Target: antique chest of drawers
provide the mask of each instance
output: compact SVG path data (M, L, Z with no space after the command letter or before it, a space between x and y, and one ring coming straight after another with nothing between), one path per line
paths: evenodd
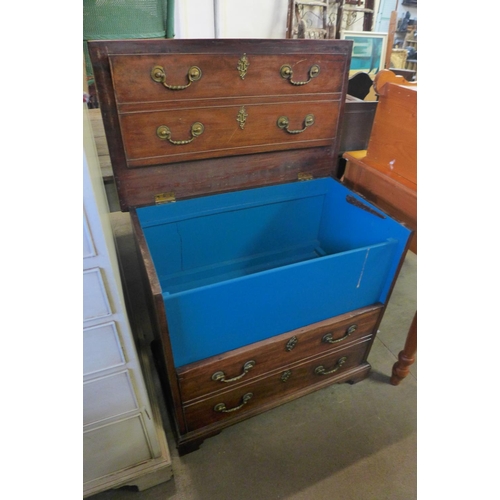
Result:
M180 454L190 452L222 428L333 383L358 381L369 375L368 354L407 248L411 231L335 180L341 120L344 108L352 42L333 40L132 40L88 42L121 208L130 211L157 339L154 343Z

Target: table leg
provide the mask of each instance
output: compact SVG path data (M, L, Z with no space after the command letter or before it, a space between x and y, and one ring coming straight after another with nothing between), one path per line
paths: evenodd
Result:
M417 349L417 312L415 312L412 323L408 332L404 348L399 354L398 361L394 364L390 381L391 385L398 385L409 373L409 366L414 363Z

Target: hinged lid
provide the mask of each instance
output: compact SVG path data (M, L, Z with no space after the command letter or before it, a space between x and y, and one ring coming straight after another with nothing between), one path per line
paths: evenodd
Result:
M111 161L122 210L171 200L156 196L161 193L175 193L175 200L301 180L304 172L313 177L335 176L341 122L344 109L352 42L341 40L215 40L152 40L90 41L89 48Z

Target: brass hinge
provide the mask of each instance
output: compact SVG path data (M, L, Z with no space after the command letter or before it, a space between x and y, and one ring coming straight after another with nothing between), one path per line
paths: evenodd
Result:
M176 201L175 192L171 191L171 192L160 193L160 194L155 195L155 204L160 204L171 203Z
M301 181L313 180L313 175L309 173L301 172L299 172L298 175L298 180Z

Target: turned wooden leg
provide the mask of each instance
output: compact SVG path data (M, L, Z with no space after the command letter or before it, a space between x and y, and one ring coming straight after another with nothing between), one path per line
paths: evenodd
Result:
M399 354L398 361L394 364L390 381L391 385L398 385L409 373L409 366L414 363L417 349L417 311L415 314L412 323L408 332L404 348Z

